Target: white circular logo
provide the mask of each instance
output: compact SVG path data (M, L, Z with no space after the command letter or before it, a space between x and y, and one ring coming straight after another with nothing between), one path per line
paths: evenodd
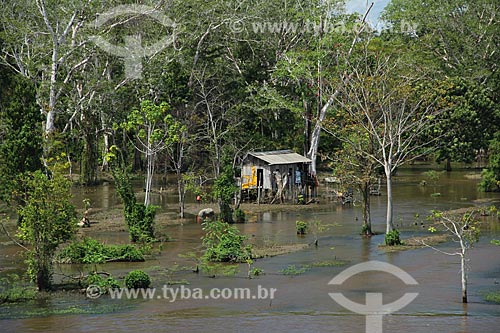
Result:
M91 299L96 299L100 297L103 293L102 288L96 285L89 285L86 289L86 296Z
M418 295L418 293L406 293L399 299L393 302L384 305L382 302L382 293L366 293L366 304L360 304L352 301L347 298L341 293L329 293L330 297L343 307L358 314L362 314L366 316L366 332L375 333L382 333L382 316L399 310L411 303ZM368 261L350 267L340 273L331 280L328 284L333 285L341 285L349 278L360 273L372 271L380 271L389 273L397 277L407 285L418 285L418 282L409 274L397 266L387 263L379 261Z

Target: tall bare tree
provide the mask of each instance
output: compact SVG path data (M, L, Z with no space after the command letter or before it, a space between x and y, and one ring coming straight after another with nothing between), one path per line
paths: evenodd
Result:
M338 137L342 141L346 142L366 157L370 159L383 168L387 184L387 201L386 232L388 233L394 229L393 218L393 202L392 177L397 168L410 161L429 153L438 137L424 136L436 123L436 117L439 112L435 107L434 103L419 95L416 86L420 79L399 74L399 63L381 52L372 52L366 48L364 56L359 61L351 63L349 70L352 74L348 85L344 85L335 99L353 122L353 131L359 136L372 138L373 147L362 143L366 140L353 140L350 136Z

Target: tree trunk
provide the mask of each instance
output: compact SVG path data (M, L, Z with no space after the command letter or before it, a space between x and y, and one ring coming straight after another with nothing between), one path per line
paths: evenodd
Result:
M233 214L233 212L229 204L221 201L222 200L219 200L220 216L223 221L229 223L233 223L232 212Z
M385 167L385 169L387 184L387 203L386 224L386 233L387 233L391 232L394 228L393 221L393 207L392 186L392 176L390 168Z
M150 194L152 187L152 181L154 173L154 164L155 154L153 153L148 153L147 155L146 153L147 165L146 177L145 190L145 196L144 205L149 207L150 203Z
M368 236L372 236L373 235L371 226L370 205L370 183L370 181L363 182L362 188L363 206L363 229L364 235Z
M37 268L36 283L38 291L46 291L50 289L51 285L51 274L49 259L45 258L45 253L43 249L39 249L36 254L37 258L35 259L38 263L37 264Z
M46 110L46 115L45 132L46 136L50 135L51 133L55 131L55 110L57 98L56 84L57 82L58 66L59 48L58 43L53 35L53 45L52 56L51 71L49 91L49 97L48 110Z
M451 172L452 171L451 164L451 159L448 157L446 160L445 169L447 172Z
M303 103L305 119L304 130L304 146L303 150L305 156L308 152L310 147L311 138L312 124L311 119L312 121L312 114L308 103L304 93L303 94Z
M461 268L462 296L462 303L468 303L467 290L467 274L465 264L465 255L463 254L461 254Z
M177 183L179 202L179 217L184 219L185 215L185 196L184 185L184 181L182 178L182 174L179 168L176 172L177 176Z
M109 152L110 144L109 138L110 136L104 119L104 115L102 111L101 110L100 117L101 124L101 128L103 135L103 144L104 146L103 157ZM103 171L107 171L108 169L108 162L106 158L103 158L102 160L101 170Z
M82 154L81 167L81 183L84 185L93 185L97 184L98 180L98 147L96 138L95 134L91 133L86 133L84 136L84 146Z

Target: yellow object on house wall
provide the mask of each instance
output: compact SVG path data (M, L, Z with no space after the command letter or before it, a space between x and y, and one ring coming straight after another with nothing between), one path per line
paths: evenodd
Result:
M251 168L251 176L247 175L242 175L242 189L247 189L252 188L257 186L257 175L256 168L257 167L253 166Z

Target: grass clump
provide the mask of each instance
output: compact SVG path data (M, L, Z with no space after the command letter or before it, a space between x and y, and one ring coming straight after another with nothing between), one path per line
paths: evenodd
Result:
M288 265L285 269L278 271L284 275L289 276L293 276L302 274L306 272L306 271L310 269L308 267L292 265Z
M486 295L485 297L486 301L494 303L496 303L500 304L500 291L495 291L497 292L491 292L487 294Z

